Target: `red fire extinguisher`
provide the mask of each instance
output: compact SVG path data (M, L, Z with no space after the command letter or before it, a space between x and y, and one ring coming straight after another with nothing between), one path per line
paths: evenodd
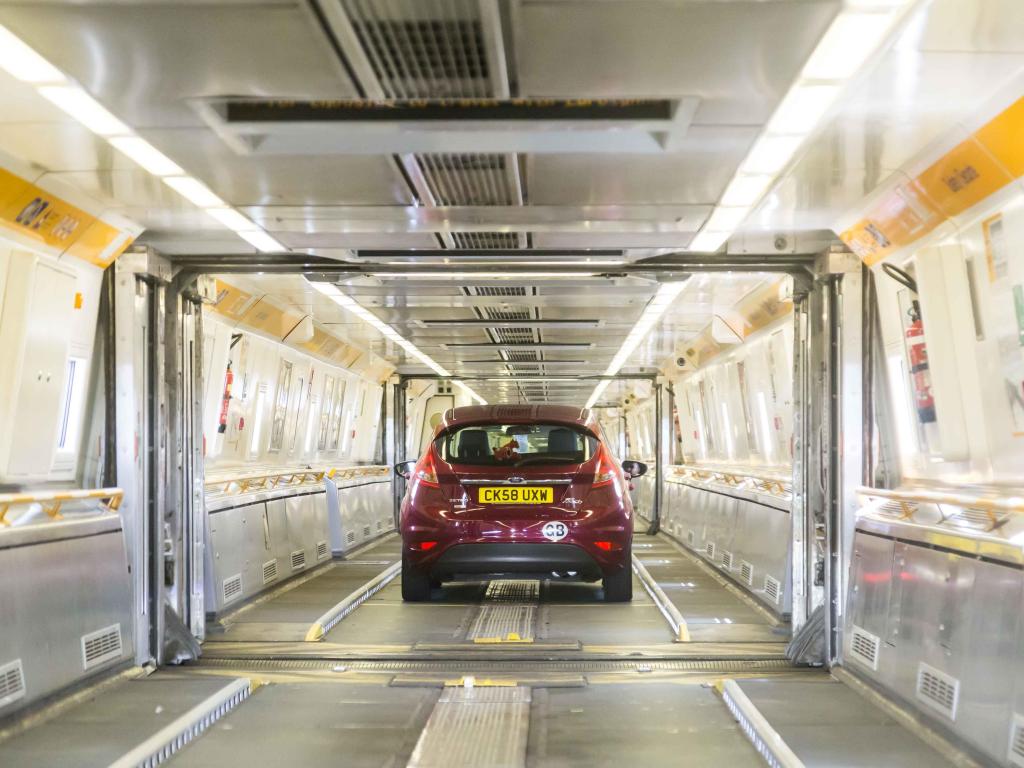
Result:
M907 347L916 410L920 423L931 423L936 421L936 415L928 357L919 305L915 300L909 311L910 323L905 332L905 339Z
M225 380L225 384L219 418L218 431L219 434L225 434L227 427L227 421L229 408L229 404L231 399L231 389L233 381L233 374L231 370L231 364L229 360L227 368Z

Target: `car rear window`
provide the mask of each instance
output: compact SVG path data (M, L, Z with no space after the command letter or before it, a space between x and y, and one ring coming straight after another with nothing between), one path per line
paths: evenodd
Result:
M582 463L594 455L598 445L597 439L584 431L570 426L554 424L489 424L467 426L444 433L438 439L438 449L443 459L451 463L487 466L511 466Z

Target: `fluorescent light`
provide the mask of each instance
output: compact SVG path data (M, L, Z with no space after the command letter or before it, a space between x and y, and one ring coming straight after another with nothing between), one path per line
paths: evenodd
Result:
M227 204L200 182L190 176L169 176L162 179L164 183L173 189L190 202L200 208L212 208L227 207Z
M248 218L232 208L212 208L206 210L206 213L228 228L236 232L247 231L253 231L258 229L257 225Z
M130 129L78 86L45 86L37 89L40 94L94 133L104 137L131 134Z
M145 140L137 136L111 137L108 142L151 174L159 177L168 176L180 176L185 172L175 163Z
M333 284L320 281L307 281L313 288L347 310L353 313L377 330L384 336L405 349L408 354L421 362L440 376L444 378L450 378L453 374L420 350L410 341L404 338L388 324L383 321L356 301L343 293ZM485 400L478 395L467 385L461 382L454 382L465 390L482 404L486 404Z
M516 259L514 263L518 266L564 266L568 264L582 264L588 266L620 266L627 262L622 259L591 259L587 258L573 263L565 259L559 260L528 260ZM390 265L398 265L418 267L429 265L443 266L451 263L451 259L438 260L418 259L414 263L407 260L393 260L385 262ZM465 260L458 259L458 267L476 266L494 267L497 262L508 263L508 256L504 256L484 261Z
M459 380L454 380L454 384L464 390L469 396L482 405L486 405L487 401L466 384Z
M806 134L811 132L834 102L839 92L839 85L831 84L827 85L797 85L791 89L775 112L766 129L769 134Z
M800 147L803 141L803 136L778 136L764 135L757 141L740 168L742 173L763 174L777 174L786 166Z
M688 247L689 251L704 253L714 253L718 251L730 236L732 232L723 232L701 231L693 239Z
M757 175L738 175L729 184L720 201L720 206L733 207L749 207L754 205L763 195L774 181L774 176L767 174Z
M867 13L843 12L835 18L803 69L803 77L812 80L844 80L853 76L862 66L890 31L895 13Z
M0 67L20 81L37 84L44 83L61 83L66 80L60 71L3 26L0 26Z
M712 214L708 219L704 226L710 231L733 231L740 226L749 213L750 209L745 207L737 208L732 208L719 206L715 208Z
M267 233L261 230L248 231L240 230L235 233L262 252L279 252L287 250L287 249Z
M615 376L649 331L668 309L685 286L685 281L663 283L648 304L605 371L606 376ZM595 388L585 407L591 408L608 386L608 380L602 380Z

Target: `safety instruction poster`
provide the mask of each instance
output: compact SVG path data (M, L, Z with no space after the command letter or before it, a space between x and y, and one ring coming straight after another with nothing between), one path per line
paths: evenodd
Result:
M1015 437L1024 437L1024 257L1018 254L1013 258L1002 215L997 215L983 222L988 272L992 290L991 294L994 325L993 334L998 346L999 361L1004 380L1011 416L1011 429Z

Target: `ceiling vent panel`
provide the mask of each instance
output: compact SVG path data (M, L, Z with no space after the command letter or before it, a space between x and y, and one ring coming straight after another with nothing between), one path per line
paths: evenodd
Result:
M499 297L512 296L521 297L534 294L528 290L526 286L498 286L490 285L488 286L470 286L465 289L466 294L471 296L490 297Z
M479 309L485 319L500 321L517 321L530 320L534 319L533 315L530 308L525 306L510 306L500 307L486 306Z
M451 237L456 249L465 250L491 250L514 249L520 248L521 242L520 234L513 232L452 232Z
M535 343L537 340L532 329L528 328L499 328L490 329L490 333L494 336L496 342L503 344L524 344Z
M385 96L392 99L431 98L484 98L493 96L485 39L477 0L390 0L386 3L373 0L341 0L341 4L364 51Z
M457 206L510 206L519 204L517 190L513 186L509 166L513 161L509 155L499 154L420 154L414 156L421 169L436 206L446 207ZM460 233L490 235L501 233Z

